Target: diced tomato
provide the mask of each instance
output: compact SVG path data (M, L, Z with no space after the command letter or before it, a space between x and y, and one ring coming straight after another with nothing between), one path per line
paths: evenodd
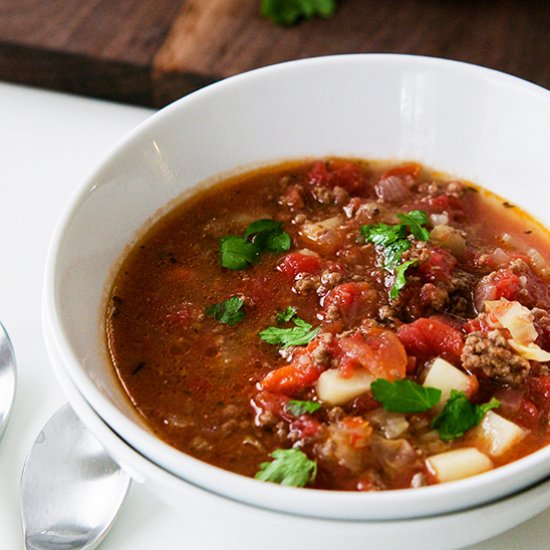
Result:
M542 411L531 401L524 398L521 402L519 410L517 414L514 418L519 424L526 428L531 429L535 428L539 423L542 415Z
M463 340L461 332L457 329L444 322L440 318L421 318L409 324L402 325L397 331L397 336L405 348L408 354L412 355L421 360L427 359L431 357L441 356L455 363L460 357L463 346Z
M537 307L546 309L550 308L550 297L548 285L543 281L531 270L528 270L522 277L523 282L521 292L517 292L517 300L525 306L530 308Z
M441 194L428 200L427 205L424 205L424 209L429 211L429 213L433 213L454 212L458 214L463 214L464 209L464 205L461 200L455 197L445 194Z
M374 376L390 380L401 379L405 377L408 360L403 345L392 331L378 328L372 328L364 333L356 333L350 336L343 337L338 340L341 355L340 370L342 378L351 376L355 368L363 368L367 370Z
M254 398L252 404L257 413L264 411L269 412L277 416L284 418L288 421L292 420L294 416L287 412L285 407L289 400L288 396L276 393L272 393L265 391L260 391Z
M412 162L397 166L386 171L382 175L380 179L383 179L392 176L410 176L414 179L416 179L420 173L421 169L421 165L417 163Z
M358 416L346 417L339 421L338 426L347 437L349 445L353 448L360 449L366 446L373 430L369 423L362 417Z
M325 162L321 161L315 162L307 176L307 180L310 185L314 187L333 187L338 186L352 193L359 191L365 185L358 168L355 164L347 161L341 162L333 161L330 172Z
M467 320L463 326L464 331L468 334L475 332L479 332L486 333L492 330L494 330L494 326L491 325L486 317L475 317L477 318Z
M295 354L293 362L291 364L281 367L270 372L259 382L259 386L262 390L275 393L281 393L287 395L293 395L309 387L315 383L324 370L315 365L305 350L299 354Z
M313 165L309 173L308 172L307 180L309 184L316 187L317 186L326 187L330 186L330 175L327 169L325 161L316 161Z
M277 266L277 270L287 277L290 280L294 280L297 275L302 273L311 274L316 274L320 272L322 268L322 263L319 257L315 255L305 254L297 252L293 252L283 257Z
M418 267L418 272L424 275L429 281L449 282L451 278L453 270L456 268L457 261L452 254L442 249L436 248L431 248L428 259L420 264Z
M346 162L336 165L330 174L331 176L331 181L332 185L341 187L351 193L359 191L364 185L363 178L362 178L356 165L350 162Z
M291 433L295 433L299 438L300 440L309 439L316 437L319 431L320 427L320 422L307 413L298 417L297 419L290 423L289 428Z
M508 269L503 269L496 272L495 276L492 282L495 285L496 299L504 298L508 300L513 300L517 294L520 287L519 277L510 270Z
M482 312L485 301L499 300L500 298L504 298L512 302L517 299L518 292L521 286L519 277L508 268L495 271L481 279L477 284L474 290L474 299L477 310Z
M534 402L540 407L547 411L550 410L550 375L544 375L542 376L529 378L529 395Z
M366 282L352 282L339 285L328 292L325 296L322 303L324 310L327 311L332 306L336 306L345 323L348 327L356 324L364 318L373 316L377 310L377 292Z

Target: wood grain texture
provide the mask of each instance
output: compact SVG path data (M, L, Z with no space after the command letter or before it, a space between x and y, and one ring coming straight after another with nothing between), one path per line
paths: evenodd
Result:
M408 53L443 57L475 63L511 73L550 88L550 0L342 0L334 17L328 20L314 19L290 28L281 27L259 17L258 0L0 0L0 79L121 101L159 107L207 83L250 69L283 61L321 55L362 52Z
M151 105L153 96L151 74L152 63L182 5L183 0L0 0L0 79L86 95L145 105Z
M280 27L258 17L258 0L187 0L154 62L155 103L163 104L203 83L232 75L250 69L283 61L321 55L361 52L384 52L417 54L443 57L475 63L508 72L550 88L550 2L538 0L495 0L491 1L457 0L343 0L334 17L328 20L314 19L290 28Z

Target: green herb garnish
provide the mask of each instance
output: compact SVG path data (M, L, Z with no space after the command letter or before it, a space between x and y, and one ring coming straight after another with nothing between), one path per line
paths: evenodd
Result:
M276 320L279 324L280 323L288 322L297 315L297 309L292 306L287 306L287 308L283 311L279 311L276 316Z
M260 219L255 221L248 225L245 231L244 237L247 239L255 235L259 235L273 232L277 232L281 231L281 223L271 219Z
M427 241L429 238L429 231L421 225L429 225L429 219L425 211L415 210L405 214L398 214L397 216L409 229L413 236L422 241Z
M206 308L205 313L210 316L221 322L231 326L236 325L244 319L245 315L243 310L244 300L238 297L234 296L222 302L214 304Z
M292 244L290 235L282 230L282 223L269 219L260 219L248 225L245 230L244 237L238 236L227 236L221 239L220 243L221 255L220 262L223 267L230 269L237 270L246 268L253 264L257 261L260 254L265 251L274 252L283 252L289 250Z
M447 441L463 436L467 430L478 425L489 410L499 407L500 403L496 398L492 398L489 402L481 405L477 405L469 401L465 393L461 391L452 390L449 398L442 412L432 420L432 427L438 431L441 439Z
M262 16L270 19L276 23L283 25L289 26L294 24L301 19L309 19L315 16L319 16L325 18L332 16L337 6L337 0L261 0L260 8L260 12Z
M413 259L408 261L404 262L396 267L394 271L395 275L395 279L393 287L390 290L389 295L391 299L395 299L397 297L400 290L405 287L406 283L406 279L405 274L406 270L411 266L416 264L418 261Z
M371 242L374 244L386 247L399 240L405 239L407 234L406 231L406 226L403 224L390 225L381 223L374 225L363 225L361 228L361 232L367 241Z
M384 249L384 268L395 275L394 283L389 294L391 299L395 299L398 295L400 290L405 287L406 283L405 273L408 268L415 264L416 260L411 260L401 263L403 253L410 248L411 244L407 237L407 230L418 240L427 241L429 237L429 231L422 226L430 223L425 211L415 210L404 214L397 214L402 223L391 225L382 223L374 225L363 225L360 230L366 241L370 242Z
M284 347L293 346L300 346L307 345L320 331L321 327L312 328L312 325L298 317L293 317L293 321L295 326L291 328L269 327L259 333L260 338L269 343L275 345L280 345Z
M317 472L317 465L315 461L310 460L306 454L300 450L292 448L293 449L278 449L271 453L274 461L260 464L260 468L254 478L264 481L276 483L287 486L302 487L309 482L314 480Z
M317 402L312 401L290 400L285 404L285 409L290 412L293 416L297 417L304 414L310 414L316 411L321 408L321 404Z
M251 242L240 236L228 236L221 239L220 246L220 262L223 267L234 270L239 270L247 267L253 264L257 261L260 250L258 244Z
M393 382L380 378L371 383L371 390L374 398L382 404L384 409L391 412L414 413L426 411L438 403L441 397L441 390L435 388L422 386L409 379L397 380Z

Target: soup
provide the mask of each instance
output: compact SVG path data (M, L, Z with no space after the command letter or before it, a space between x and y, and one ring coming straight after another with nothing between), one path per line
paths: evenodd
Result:
M288 485L337 490L370 491L416 487L465 478L516 460L547 444L550 401L550 345L549 240L544 228L515 206L470 183L447 178L415 163L394 164L353 159L330 158L281 164L246 173L213 186L183 202L151 227L125 258L115 278L107 311L107 340L114 368L128 398L157 435L175 448L218 467L262 480Z

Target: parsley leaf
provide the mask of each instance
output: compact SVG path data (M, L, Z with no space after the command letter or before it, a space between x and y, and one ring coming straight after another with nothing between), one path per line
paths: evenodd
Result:
M400 212L397 216L402 223L391 225L383 223L372 225L363 225L360 230L366 241L370 242L384 249L384 268L395 275L394 284L390 290L389 295L391 299L397 298L399 291L406 286L405 272L407 268L415 264L416 260L411 260L401 263L403 253L410 248L411 243L407 237L407 228L417 240L427 241L429 237L429 231L422 226L429 223L429 219L425 212L417 209L404 214Z
M371 383L371 390L375 399L380 402L385 410L393 412L410 413L422 412L429 409L438 403L441 397L441 390L435 388L422 386L409 379L397 380L393 382L380 378Z
M293 346L300 346L308 344L320 331L321 327L312 328L312 325L303 320L298 317L294 317L293 320L295 327L289 328L269 327L259 333L260 338L269 343L275 345L280 345L284 347Z
M396 267L394 271L395 275L395 279L394 284L390 290L389 295L391 299L395 299L398 295L399 291L406 286L406 280L405 275L407 268L417 263L417 260L413 259L413 260L406 261Z
M290 448L292 449L277 449L270 455L275 459L271 462L265 462L261 464L258 472L256 473L255 478L264 481L276 483L287 486L302 487L315 479L317 471L317 465L315 461L310 460L306 454L298 449Z
M260 251L257 243L251 242L240 236L227 236L221 239L220 248L221 256L220 260L222 267L230 269L237 270L245 268L252 264L256 263Z
M285 404L285 409L290 412L293 416L297 417L304 414L309 413L313 413L321 408L321 404L317 402L312 401L290 400Z
M396 267L401 260L403 252L404 252L410 248L410 242L406 239L396 241L385 248L384 268L390 271Z
M227 236L221 239L220 245L221 253L221 265L227 268L237 270L243 269L256 262L261 252L265 251L276 252L283 252L289 250L292 244L290 235L282 230L282 223L269 219L260 219L249 224L245 230L244 237L238 236Z
M255 221L248 225L245 231L244 237L248 240L251 236L273 232L281 232L281 223L275 221L271 219L261 219Z
M334 12L337 6L337 0L261 0L260 11L262 16L270 19L276 23L289 26L294 24L301 19L309 19L317 15L324 18L330 17Z
M420 210L416 210L403 214L398 214L397 216L409 229L412 234L419 240L426 241L429 239L429 231L421 225L429 225L429 219L426 213Z
M438 431L441 439L447 441L463 436L467 430L479 424L486 413L491 409L499 407L500 403L497 399L493 398L487 403L482 405L477 405L469 401L465 393L461 391L452 390L450 397L441 413L432 420L432 427Z
M283 311L279 311L276 316L276 320L278 323L282 323L290 321L292 318L296 316L297 312L296 308L292 306L287 306L287 308Z
M245 238L257 243L262 251L265 250L273 252L283 252L291 249L291 239L290 235L282 230L282 223L269 219L260 219L248 225L245 231Z
M214 304L206 308L205 313L210 316L221 322L231 326L236 325L244 319L245 314L242 308L244 304L244 300L238 297L234 296L220 303Z
M265 235L260 241L260 245L267 250L271 252L283 252L288 251L291 247L292 242L289 234L283 231L279 231L277 232L272 232Z
M372 242L373 244L385 247L399 240L406 238L406 226L401 224L391 225L381 223L374 225L363 225L361 228L361 232L367 241Z

